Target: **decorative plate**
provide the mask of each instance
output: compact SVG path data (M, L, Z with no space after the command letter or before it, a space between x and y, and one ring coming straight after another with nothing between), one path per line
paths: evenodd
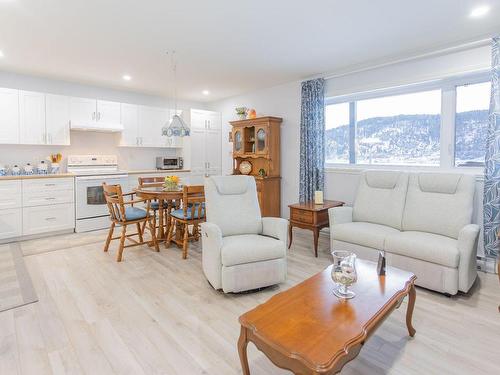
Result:
M242 161L239 167L239 170L242 174L247 175L251 172L252 168L252 164L248 161Z

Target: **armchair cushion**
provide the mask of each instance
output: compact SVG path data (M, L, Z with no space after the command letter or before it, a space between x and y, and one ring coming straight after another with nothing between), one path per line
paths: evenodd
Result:
M222 241L221 256L222 265L226 267L240 264L244 264L282 258L286 257L286 247L284 242L271 237L252 234L246 234L244 235L238 235L223 237Z
M331 235L333 240L334 240L352 243L367 247L373 248L381 251L384 247L385 238L390 235L399 233L399 231L393 228L388 226L364 222L353 222L349 223L335 224L331 226ZM334 249L338 251L343 249Z
M454 239L441 235L426 232L406 231L386 237L385 246L385 250L390 253L409 257L452 268L458 268L460 257L458 247L458 241Z
M148 216L146 210L139 208L130 206L125 208L125 219L128 221L132 221L142 219Z

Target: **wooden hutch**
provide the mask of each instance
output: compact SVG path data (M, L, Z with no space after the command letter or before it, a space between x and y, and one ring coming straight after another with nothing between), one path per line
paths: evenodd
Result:
M266 216L281 217L280 206L281 199L280 188L281 181L280 170L280 126L282 122L282 118L272 117L269 116L230 122L232 126L233 154L233 174L241 174L240 170L240 166L244 161L251 163L251 170L249 174L255 177L256 181L258 196L262 216Z

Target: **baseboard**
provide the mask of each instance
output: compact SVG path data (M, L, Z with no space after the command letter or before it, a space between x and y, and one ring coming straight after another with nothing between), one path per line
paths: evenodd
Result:
M478 256L477 259L477 267L478 271L480 271L488 273L496 274L498 269L497 264L498 260L494 258L481 256L483 257Z
M75 233L73 228L70 229L68 229L50 232L43 233L32 235L30 235L15 237L0 240L0 244L4 244L22 241L32 240L35 239L47 237L65 234Z

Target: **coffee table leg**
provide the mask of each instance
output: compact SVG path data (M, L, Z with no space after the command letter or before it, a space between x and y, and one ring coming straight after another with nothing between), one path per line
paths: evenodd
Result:
M409 291L409 299L407 308L406 321L407 326L409 334L412 338L415 335L416 331L412 325L412 317L415 303L416 299L416 293L414 284L413 283Z
M246 328L242 327L241 326L240 336L238 342L238 349L242 370L243 375L250 375L249 364L248 366L247 349L248 342L247 339L247 333Z
M289 225L289 242L288 249L290 249L292 243L293 235L293 228L291 222Z

